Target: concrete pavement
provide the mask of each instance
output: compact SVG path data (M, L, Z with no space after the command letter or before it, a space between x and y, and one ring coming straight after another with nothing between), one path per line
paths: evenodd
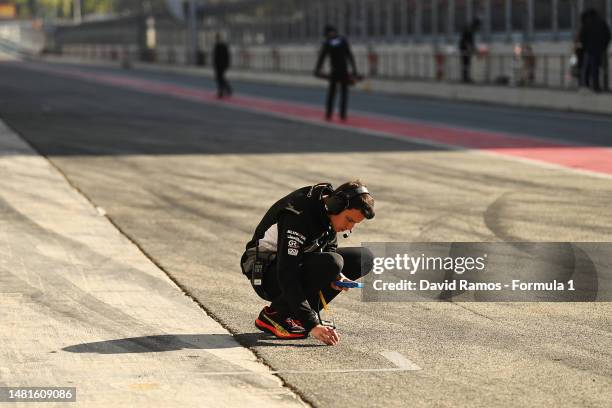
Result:
M209 316L107 219L102 208L96 207L75 189L53 165L41 157L0 121L0 306L0 386L77 387L77 402L69 406L96 407L170 407L239 406L296 407L306 405L262 364L252 352L238 344L228 331ZM230 375L243 372L249 375Z

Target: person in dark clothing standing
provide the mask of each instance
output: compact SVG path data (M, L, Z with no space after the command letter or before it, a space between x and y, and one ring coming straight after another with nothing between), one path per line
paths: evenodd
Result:
M600 81L600 70L603 60L606 56L607 49L609 45L611 36L610 29L605 21L599 15L595 9L589 9L582 14L582 25L579 36L579 40L583 50L584 55L581 76L581 85L592 88L596 92L601 92Z
M218 94L217 92L218 98L222 98L225 94L228 96L232 94L232 90L225 76L225 74L230 65L230 54L228 45L221 40L221 35L217 33L215 38L216 38L213 55L214 59L215 81L216 79Z
M351 81L351 73L353 78L358 77L355 61L349 44L345 37L339 36L337 31L333 26L327 25L324 31L326 39L323 44L319 54L315 69L315 76L319 77L323 77L321 70L326 57L329 56L331 69L329 77L329 84L326 103L326 117L329 121L332 117L337 86L340 85L340 119L346 120L347 112L348 87ZM350 75L349 73L349 63L351 70Z
M478 19L474 19L470 26L465 27L462 32L459 43L459 48L461 56L462 80L464 83L468 83L472 82L470 70L471 70L471 59L476 50L475 43L475 33L480 29L480 22Z
M258 225L241 259L241 270L249 279L256 293L272 304L263 308L255 322L256 328L271 333L280 339L301 339L310 335L327 344L334 345L339 341L339 336L334 327L327 326L319 318L318 313L323 306L322 297L327 304L344 290L336 285L337 281L354 281L371 271L373 264L373 254L369 249L360 247L338 248L336 233L344 231L348 233L360 222L374 217L374 200L365 185L358 180L346 183L335 189L327 182L301 188L282 198L272 205Z

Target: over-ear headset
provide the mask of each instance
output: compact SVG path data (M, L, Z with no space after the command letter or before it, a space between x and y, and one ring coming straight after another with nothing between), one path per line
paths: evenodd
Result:
M349 190L335 192L327 199L326 206L327 213L334 215L338 214L348 208L350 203L350 200L360 195L365 194L369 194L368 189L364 186L360 186Z

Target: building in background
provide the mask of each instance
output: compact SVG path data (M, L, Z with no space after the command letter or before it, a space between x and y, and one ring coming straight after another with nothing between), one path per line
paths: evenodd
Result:
M340 33L350 38L359 70L369 77L456 81L460 79L460 55L457 45L463 28L477 17L482 23L476 39L478 51L473 68L475 82L553 87L575 87L574 41L578 30L581 12L588 8L595 8L610 23L612 19L612 0L141 0L139 8L131 2L132 11L115 10L115 17L90 22L85 14L81 24L62 24L55 29L52 43L57 52L87 58L135 60L139 59L171 64L208 64L215 34L220 32L232 45L232 57L236 69L273 71L308 74L312 72L322 37L322 29L327 23L336 26ZM602 73L607 76L609 72L607 68Z
M592 6L612 24L612 0L196 0L200 38L207 44L213 44L215 32L221 32L234 44L243 45L320 43L322 26L332 24L355 43L421 43L454 44L465 26L477 17L483 22L479 40L491 43L525 41L532 42L547 41L570 41L578 28L580 12ZM176 18L176 10L187 10L189 2L178 0L153 1L141 0L140 7L134 7L134 2L118 2L132 5L129 9L113 11L115 16L133 16L146 11L160 20L167 18L183 23L185 19Z
M17 8L15 4L15 3L0 0L0 19L12 19L16 18L17 14Z
M570 39L577 28L581 10L592 7L596 9L611 23L612 17L612 0L258 0L218 1L215 5L204 6L204 27L210 27L212 31L225 29L234 42L247 44L284 43L300 43L320 40L321 27L328 23L337 26L340 31L354 40L372 42L430 42L455 43L463 28L477 17L483 22L482 31L483 39L490 42L501 41L511 42L518 36L530 41L560 41Z

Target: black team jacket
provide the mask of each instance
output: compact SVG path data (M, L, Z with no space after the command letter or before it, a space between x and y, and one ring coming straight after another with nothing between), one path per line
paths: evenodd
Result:
M319 73L323 66L324 60L328 54L330 58L330 67L331 69L330 78L336 80L347 80L349 73L348 66L350 63L351 73L356 74L357 70L354 58L348 42L344 37L336 36L336 37L326 40L321 47L315 69L315 73Z
M311 308L303 291L300 279L300 266L303 261L303 254L311 252L335 252L337 245L337 236L331 225L323 200L323 196L333 194L333 188L330 184L323 183L312 186L306 186L295 191L282 198L272 205L258 225L252 238L246 245L246 250L240 261L244 275L250 276L255 258L255 249L258 245L259 255L276 254L276 265L283 298L288 304L293 318L299 319L308 331L319 323L315 312Z

